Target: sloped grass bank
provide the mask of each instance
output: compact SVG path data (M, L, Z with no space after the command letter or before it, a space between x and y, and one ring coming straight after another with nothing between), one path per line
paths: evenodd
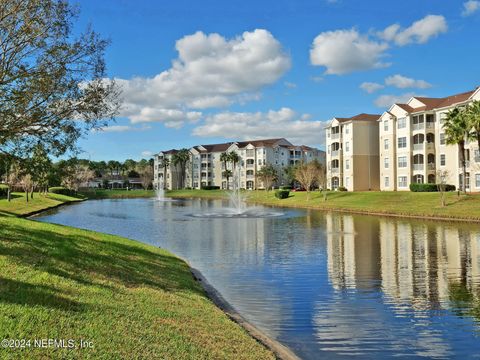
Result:
M0 339L53 339L74 340L77 347L82 339L94 348L41 348L29 347L22 349L0 348L0 359L39 359L54 358L77 359L115 359L273 359L273 354L249 336L246 331L232 321L208 299L200 286L194 279L187 264L166 251L134 241L110 235L11 217L0 217Z
M83 196L76 197L72 197L64 195L51 193L45 194L34 193L34 197L27 202L26 201L25 193L13 193L11 201L9 202L4 198L0 198L0 216L15 216L26 217L47 209L54 208L69 203L81 201L85 199Z

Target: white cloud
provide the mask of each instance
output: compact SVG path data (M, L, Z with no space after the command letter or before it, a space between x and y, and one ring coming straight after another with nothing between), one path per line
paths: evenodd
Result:
M310 60L312 64L326 67L326 74L346 74L356 71L389 66L389 64L381 62L381 59L388 47L388 44L370 39L367 35L363 35L354 29L349 30L339 30L320 33L314 40L310 52Z
M385 84L391 86L393 86L399 88L417 88L424 89L429 88L433 85L423 80L417 80L410 78L397 74L396 75L390 76L385 79Z
M145 131L151 129L151 127L146 125L139 127L135 127L128 125L112 125L114 126L110 126L99 129L93 129L92 132L118 132L137 131Z
M150 157L154 155L155 154L151 151L146 150L141 153L142 157Z
M384 88L384 85L378 83L370 82L363 82L360 86L360 88L370 94L370 93L374 93L374 92Z
M325 79L321 76L313 76L312 78L311 76L311 80L317 83L321 82Z
M315 145L319 145L324 143L324 127L328 124L322 121L310 120L310 116L306 114L302 115L298 114L290 108L282 108L277 111L271 110L267 112L258 112L254 113L240 112L224 112L215 114L206 118L205 124L197 127L193 130L192 135L202 137L221 137L229 139L248 140L267 138L285 137L290 141L296 144Z
M463 3L463 9L462 16L467 16L471 15L479 10L480 10L480 1L470 0Z
M245 32L240 36L233 39L227 39L218 34L205 34L201 32L186 36L175 42L179 57L173 61L172 67L151 78L115 79L123 89L124 105L120 115L130 118L133 123L161 121L171 127L180 127L186 122L198 121L202 114L196 110L217 107L224 107L236 102L240 103L260 98L258 93L262 87L276 82L291 66L290 57L284 51L280 43L267 30L257 29L251 32Z
M418 96L417 94L411 93L403 93L405 94L395 95L382 95L377 98L374 102L377 107L382 108L388 108L395 103L406 103L411 97Z
M421 19L416 21L410 26L408 28L402 29L399 24L394 24L388 27L378 34L384 40L393 42L399 46L403 46L412 43L422 44L427 42L432 38L438 36L439 34L447 32L448 26L445 17L440 15L428 15Z
M297 84L290 82L286 82L288 81L284 82L284 85L287 87L292 89L297 88Z

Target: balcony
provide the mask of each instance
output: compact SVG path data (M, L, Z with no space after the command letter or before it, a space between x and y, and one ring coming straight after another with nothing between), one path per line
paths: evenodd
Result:
M416 130L422 130L426 127L424 126L425 124L423 123L417 123L412 125L412 129L415 131Z
M476 155L474 158L475 162L478 162L476 163L480 162L480 155Z
M413 164L413 170L416 171L423 171L424 169L424 164Z
M330 173L335 174L339 173L339 167L335 167L334 169L332 166L331 171L332 172Z
M337 133L333 134L332 132L331 137L332 140L336 140L340 139L340 133Z
M416 143L418 144L413 144L413 150L416 151L423 151L424 149L424 143Z
M338 157L340 153L340 151L338 150L334 150L336 151L331 151L331 157Z
M435 164L436 163L428 163L427 168L428 166L428 170L433 171L434 171L436 167Z
M246 168L254 168L255 166L255 164L253 163L249 164L246 164Z
M426 122L426 128L429 129L434 129L435 125L435 123L433 122Z

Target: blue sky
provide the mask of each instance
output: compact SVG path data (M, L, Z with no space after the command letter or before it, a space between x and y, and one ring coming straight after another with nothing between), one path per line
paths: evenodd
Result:
M264 1L233 0L225 1L81 0L79 30L91 23L95 30L112 41L106 55L109 77L116 79L123 89L124 106L116 123L104 132L93 133L79 145L86 151L82 156L97 160L139 158L166 149L257 137L285 137L293 142L323 147L325 122L335 116L345 117L364 112L381 114L392 101L403 101L411 95L439 97L470 90L480 85L480 44L480 1L408 0L397 2L344 0Z

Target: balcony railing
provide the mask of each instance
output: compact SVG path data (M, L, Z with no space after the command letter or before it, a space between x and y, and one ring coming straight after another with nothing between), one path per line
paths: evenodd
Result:
M420 130L424 129L424 123L417 123L412 125L413 130Z
M339 155L339 150L335 150L337 151L331 151L331 156L334 157L338 157Z
M427 129L431 129L434 128L435 124L434 122L426 122L426 127Z
M435 170L435 163L428 163L427 167L428 165L428 170Z
M331 171L333 173L338 173L339 172L339 168L337 167L333 168L332 166Z
M416 171L420 171L424 170L424 164L413 164L413 169Z
M477 155L474 157L475 161L476 162L478 162L476 163L480 162L480 156L478 155Z
M252 163L253 164L246 164L246 167L248 168L252 168L256 165Z
M336 140L340 138L340 133L334 133L336 134L332 134L331 137L332 140Z
M424 148L424 143L416 143L418 144L413 144L413 150L423 150Z

